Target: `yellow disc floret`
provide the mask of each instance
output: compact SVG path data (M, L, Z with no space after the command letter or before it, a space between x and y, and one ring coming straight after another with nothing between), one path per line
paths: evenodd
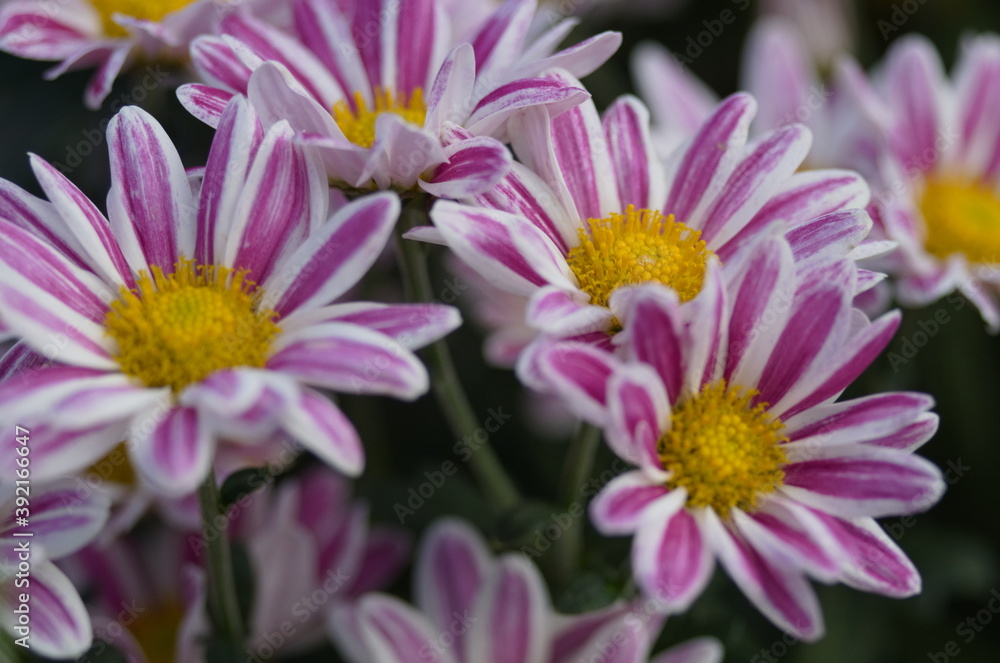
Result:
M102 19L105 33L109 36L119 37L126 36L127 31L112 20L112 16L117 13L140 19L152 21L159 21L167 14L180 9L190 4L194 0L90 0L92 4Z
M955 254L963 254L973 263L1000 263L1000 198L992 188L982 183L956 178L935 178L928 180L920 204L925 222L926 234L925 246L928 252L943 258Z
M607 307L612 292L619 287L655 281L668 285L675 290L682 301L689 301L701 291L708 261L714 254L700 237L700 233L675 220L673 216L663 217L659 212L646 209L636 210L631 204L623 214L613 214L603 219L590 219L579 231L580 244L568 252L567 261L577 278L581 289L591 295L591 304Z
M758 495L772 492L783 483L786 458L781 446L787 439L782 433L784 425L780 420L769 416L763 403L751 405L757 392L728 386L724 379L703 387L700 393L677 406L673 411L670 430L659 441L658 452L664 466L672 475L667 485L672 488L683 487L688 491L688 505L710 507L723 517L734 507L749 511L756 509Z
M181 260L173 273L166 275L160 267L152 266L152 275L141 272L135 291L123 287L119 300L113 301L105 320L107 332L117 344L117 359L123 372L137 378L149 387L170 387L176 392L218 370L242 366L263 367L268 356L271 342L279 330L275 323L277 313L259 308L261 293L253 282L247 280L245 272L222 267L198 265L189 260Z
M426 106L423 99L423 91L418 86L408 98L404 95L395 96L391 90L376 88L374 92L374 107L370 109L361 93L355 91L353 109L345 99L336 103L332 110L333 117L347 139L357 145L368 148L374 144L375 136L375 126L377 118L384 113L396 114L408 122L423 127L426 116Z

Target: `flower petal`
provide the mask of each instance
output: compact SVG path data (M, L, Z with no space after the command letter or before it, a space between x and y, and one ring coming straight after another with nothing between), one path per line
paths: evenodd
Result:
M360 438L355 428L339 409L327 398L310 389L303 389L299 401L288 408L284 416L284 428L305 447L334 468L349 476L359 476L363 470L365 458Z
M178 497L194 492L211 470L215 444L210 432L194 408L175 407L154 424L134 428L131 451L136 467L155 490L165 496Z
M683 489L674 489L680 499L664 500L659 503L655 515L651 512L637 532L633 543L632 560L636 580L645 594L661 602L665 612L684 612L701 593L711 576L714 566L713 550L701 532L701 527L696 517L682 507L682 500L687 499Z
M485 585L472 612L476 617L466 642L465 660L487 663L544 663L546 654L546 638L545 621L551 609L547 592L537 569L524 556L506 556L501 558Z

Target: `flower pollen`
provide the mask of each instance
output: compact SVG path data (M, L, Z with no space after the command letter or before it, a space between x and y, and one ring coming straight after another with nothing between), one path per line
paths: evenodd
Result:
M349 141L362 147L369 148L374 144L376 119L384 113L393 113L410 123L423 127L426 116L426 106L424 102L422 88L416 87L408 98L404 95L396 97L391 90L376 88L374 92L374 108L369 109L366 101L360 92L355 92L353 108L344 100L337 102L333 107L332 116Z
M172 275L165 275L159 266L152 266L152 278L145 272L140 273L135 291L123 287L118 300L112 302L105 319L106 332L117 342L117 359L124 373L137 378L150 387L171 387L175 393L219 370L242 366L263 367L268 356L271 342L279 330L275 322L277 314L270 310L259 310L260 292L254 283L245 278L247 272L211 265L196 265L194 261L181 259Z
M631 204L623 214L613 214L603 219L588 219L585 228L579 228L580 244L569 251L567 261L578 280L581 289L591 295L591 304L608 307L611 294L616 288L648 282L660 282L674 289L683 302L695 297L702 289L708 261L714 254L700 237L700 232L674 220L673 216L663 217L660 212L646 209L636 210Z
M101 17L106 36L121 37L127 36L128 32L113 20L113 14L120 14L140 19L154 22L159 21L167 14L183 8L194 0L91 0L91 3Z
M1000 196L991 188L982 183L953 178L936 178L928 181L920 202L920 207L925 220L926 230L925 246L928 252L942 258L958 253L965 255L971 263L991 263L1000 262Z
M702 387L701 392L677 406L673 411L670 430L659 440L658 453L665 469L673 476L667 481L670 488L684 487L688 493L688 505L697 507L708 506L725 518L734 506L748 512L756 509L758 495L772 492L784 482L783 466L788 462L780 445L788 440L781 432L784 426L780 419L772 419L766 411L767 403L751 404L758 391L729 387L724 379Z

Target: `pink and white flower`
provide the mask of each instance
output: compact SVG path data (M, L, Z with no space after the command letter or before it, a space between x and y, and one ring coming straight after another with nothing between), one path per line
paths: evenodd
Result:
M938 468L911 453L933 435L938 425L928 395L896 391L838 402L839 394L883 351L901 319L896 311L871 322L852 306L854 269L843 260L823 261L798 272L788 243L776 237L763 239L739 261L737 278L727 284L711 273L704 297L682 307L674 292L655 283L641 286L624 299L624 331L615 337L623 359L579 343L559 342L537 352L535 371L583 417L603 429L610 447L622 458L637 466L609 483L589 506L593 523L606 535L634 535L631 560L636 583L671 612L686 610L704 589L717 559L751 602L781 629L812 641L824 633L820 608L807 577L901 598L921 591L918 572L873 518L924 511L938 500L945 486Z
M992 332L1000 330L1000 197L1000 119L991 110L1000 98L1000 37L985 34L965 41L950 80L946 77L938 53L925 38L910 36L896 42L869 82L857 80L857 103L880 132L882 149L866 157L873 189L872 215L882 232L900 246L880 267L895 277L897 299L903 304L921 307L957 290L975 304Z
M605 661L643 663L663 621L660 616L641 617L623 603L599 611L571 616L555 613L539 572L523 554L509 554L494 558L478 534L458 520L441 520L426 533L416 564L414 594L418 609L390 596L376 593L365 595L355 604L338 606L330 620L331 633L344 656L353 663L414 663L433 660L439 663L569 663L601 655ZM720 663L722 646L712 638L701 638L658 656L653 663Z
M523 112L511 128L512 143L521 161L498 185L466 202L437 201L430 214L434 227L411 230L407 237L445 243L464 261L498 287L529 299L527 323L549 335L570 336L612 330L621 319L613 304L617 289L652 280L670 285L685 302L700 295L707 272L719 265L727 275L759 234L778 228L785 233L799 262L829 255L864 257L873 247L861 244L872 224L864 210L869 194L866 183L854 172L834 170L795 172L810 149L810 132L799 124L785 127L748 146L747 134L756 106L752 97L741 93L725 100L684 147L675 152L664 167L658 160L649 140L646 108L635 98L625 97L612 104L602 120L590 101L551 119L543 110ZM861 271L856 285L864 291L882 276ZM566 74L551 74L569 82Z
M98 67L86 89L85 102L88 108L99 109L119 74L138 58L173 60L186 58L188 46L196 36L212 32L220 17L232 10L234 4L228 0L64 0L56 3L44 0L11 0L0 9L0 50L29 59L61 62L46 74L46 78L54 79L69 71ZM274 11L283 3L277 0L246 0L240 5L270 12Z
M329 176L342 186L365 189L421 189L439 197L473 196L497 182L509 169L510 157L502 142L506 120L523 108L545 105L554 115L590 97L585 90L539 76L544 70L560 65L583 77L601 64L619 47L621 36L606 32L562 51L554 52L575 21L560 21L529 44L526 40L536 8L536 0L507 0L470 34L455 33L458 27L440 0L373 0L340 4L325 0L298 0L295 4L295 31L292 35L247 15L235 14L222 20L221 37L202 37L191 46L195 63L211 86L192 84L178 91L182 102L194 115L214 126L227 100L234 94L246 94L266 124L286 120L323 154Z
M4 498L0 511L4 520L0 524L0 606L3 629L15 639L22 639L26 646L39 655L57 659L74 658L84 655L93 640L90 617L73 583L53 562L81 549L98 534L108 518L109 498L97 490L81 498L71 482L63 481L29 492L29 509L18 506L17 497L25 495L23 487L16 496L13 481L0 486L0 494ZM19 619L23 605L27 606L28 623ZM32 432L29 428L24 434L30 437ZM26 594L29 598L27 602L20 598Z
M129 107L113 118L108 132L113 182L108 199L110 222L78 189L41 158L31 160L48 203L8 184L1 189L21 212L0 221L0 302L7 322L31 349L52 363L16 374L0 384L0 421L18 421L33 428L33 472L36 479L74 473L96 461L122 440L128 441L131 462L151 486L167 496L185 495L210 473L218 439L247 444L266 443L283 434L294 438L332 466L350 475L362 472L364 453L355 428L318 388L412 399L428 390L428 373L412 351L450 332L461 322L454 308L434 305L389 306L372 303L332 303L357 282L382 251L399 214L399 200L391 193L375 194L346 205L327 219L330 197L322 167L310 152L297 146L287 122L264 131L244 100L235 100L223 118L197 196L164 129L143 111ZM15 454L3 453L5 467Z

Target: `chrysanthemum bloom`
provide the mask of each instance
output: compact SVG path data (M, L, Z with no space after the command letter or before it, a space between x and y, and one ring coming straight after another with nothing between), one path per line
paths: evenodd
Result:
M542 105L555 114L589 97L583 89L538 76L546 69L560 65L583 77L604 62L620 44L620 34L606 32L558 53L552 53L575 22L561 21L529 44L525 41L537 3L533 0L508 0L470 34L457 34L440 0L375 0L339 4L325 0L301 0L295 4L295 37L243 14L230 16L221 23L222 37L202 37L192 45L193 60L213 86L193 85L182 87L178 95L192 114L214 125L227 99L235 93L246 94L265 123L286 120L322 152L331 179L353 188L409 189L418 187L438 197L473 196L496 182L509 169L510 157L504 145L489 136L502 139L507 118L523 108Z
M625 330L616 337L626 362L586 345L562 342L538 353L538 373L584 417L603 428L609 444L619 456L639 467L612 480L589 506L596 528L608 535L634 534L631 563L638 586L670 611L684 611L704 589L717 559L750 601L780 628L810 641L823 634L821 612L807 576L901 598L920 591L920 576L906 557L879 527L873 518L924 511L939 499L945 485L936 466L911 453L932 436L938 426L930 398L920 393L895 392L836 402L839 395L883 349L899 324L898 311L871 322L851 306L853 267L843 261L823 261L797 277L792 252L784 240L775 238L762 242L740 262L738 278L727 287L712 273L703 298L682 307L675 293L655 283L637 287L625 305ZM781 291L790 283L794 294L789 302Z
M456 310L441 305L387 306L371 303L330 304L356 283L381 252L396 222L400 203L394 194L374 194L343 207L327 220L329 193L321 165L295 144L288 123L279 123L265 133L242 99L232 102L213 144L198 198L165 131L143 111L128 107L113 119L108 132L113 182L108 201L110 223L72 184L41 159L33 158L35 172L51 203L10 187L3 189L18 201L20 212L0 221L0 300L6 320L27 345L56 363L16 375L0 384L0 421L18 421L34 429L32 467L36 479L76 472L100 458L122 440L127 440L132 464L150 484L167 495L184 495L208 475L219 438L250 444L288 434L342 472L359 474L365 457L356 431L332 401L311 387L412 399L428 390L428 375L411 350L437 339L460 324ZM3 453L5 467L14 454Z
M899 243L899 250L880 267L895 277L897 298L903 305L923 306L957 289L977 306L992 332L1000 329L1000 198L995 184L1000 167L1000 118L993 110L1000 99L1000 39L992 35L973 38L965 42L950 82L946 77L938 55L931 44L921 37L905 37L893 45L884 64L873 75L873 87L857 94L861 106L882 132L886 148L869 159L873 192L873 217L887 237Z
M410 543L402 530L369 525L367 505L351 500L348 481L319 466L302 475L284 480L278 487L255 492L239 499L227 512L230 536L246 545L255 586L248 624L247 652L265 659L268 645L286 622L294 622L295 634L285 633L282 651L289 654L321 642L325 636L326 615L334 604L388 585L407 560ZM204 544L196 530L147 529L105 545L93 545L71 560L70 571L81 578L81 585L91 587L95 597L94 620L96 637L133 657L136 662L204 660L203 641L211 629L204 609L206 577L198 559ZM119 620L121 610L140 605L142 611Z
M756 138L787 125L798 123L806 125L813 131L814 141L804 167L852 167L851 161L858 150L868 148L869 130L849 99L851 88L845 85L846 80L860 73L854 67L840 66L833 70L829 81L824 82L809 56L809 45L795 26L780 18L764 18L757 21L748 35L741 58L740 88L750 93L760 104L750 135ZM633 77L642 98L648 105L653 119L651 131L656 147L665 156L689 138L711 114L718 102L716 94L683 66L684 52L672 53L660 44L648 41L636 48L631 62Z
M621 319L614 309L613 293L620 288L654 280L672 287L683 302L701 294L707 271L720 263L725 274L757 234L776 227L785 231L799 261L826 254L861 256L871 221L862 209L870 196L865 182L853 172L832 170L796 172L810 146L810 131L797 124L771 133L754 146L747 146L747 133L756 105L750 95L737 94L724 101L684 148L677 151L663 169L648 140L646 107L628 96L611 105L602 122L590 101L551 119L543 111L524 113L510 130L514 148L524 165L516 165L499 185L465 203L437 201L430 214L435 227L411 231L410 237L444 242L464 261L497 286L530 299L526 313L529 324L550 335L568 336L612 330ZM859 289L867 288L881 277L863 271Z
M138 57L163 60L185 58L191 40L199 34L211 33L218 20L236 4L228 0L62 0L55 2L44 0L12 0L0 10L0 50L29 59L61 62L45 75L51 80L68 71L97 67L98 70L86 88L85 103L91 109L99 108L120 72ZM265 9L277 0L246 0L241 6Z
M96 491L80 498L71 482L64 481L42 487L32 478L30 496L28 510L18 505L14 482L10 480L3 485L0 530L0 608L3 612L2 624L5 631L16 639L22 639L32 652L55 659L77 658L86 652L92 640L91 620L74 585L53 562L82 548L99 533L108 517L109 500L105 494ZM30 428L25 433L29 450L33 433ZM27 622L19 620L20 614L26 614ZM18 518L27 518L26 524L18 522ZM27 602L20 598L25 594L30 598ZM27 548L27 558L21 550Z
M516 553L493 558L478 534L458 520L442 520L433 525L425 536L416 564L414 594L419 610L391 596L376 593L363 596L356 604L337 607L330 620L333 638L346 658L353 663L414 663L432 661L439 663L568 663L596 658L615 663L644 663L660 629L663 619L617 604L600 611L571 616L555 613L540 573L525 556ZM718 641L704 637L653 659L657 663L719 663L723 653Z
M94 637L93 654L98 657L111 647L125 655L129 663L167 663L204 660L204 638L210 631L208 615L205 609L207 591L204 571L200 568L195 551L188 542L188 530L176 530L161 526L154 521L147 521L140 531L93 544L67 560L64 566L69 574L86 593L92 616Z

